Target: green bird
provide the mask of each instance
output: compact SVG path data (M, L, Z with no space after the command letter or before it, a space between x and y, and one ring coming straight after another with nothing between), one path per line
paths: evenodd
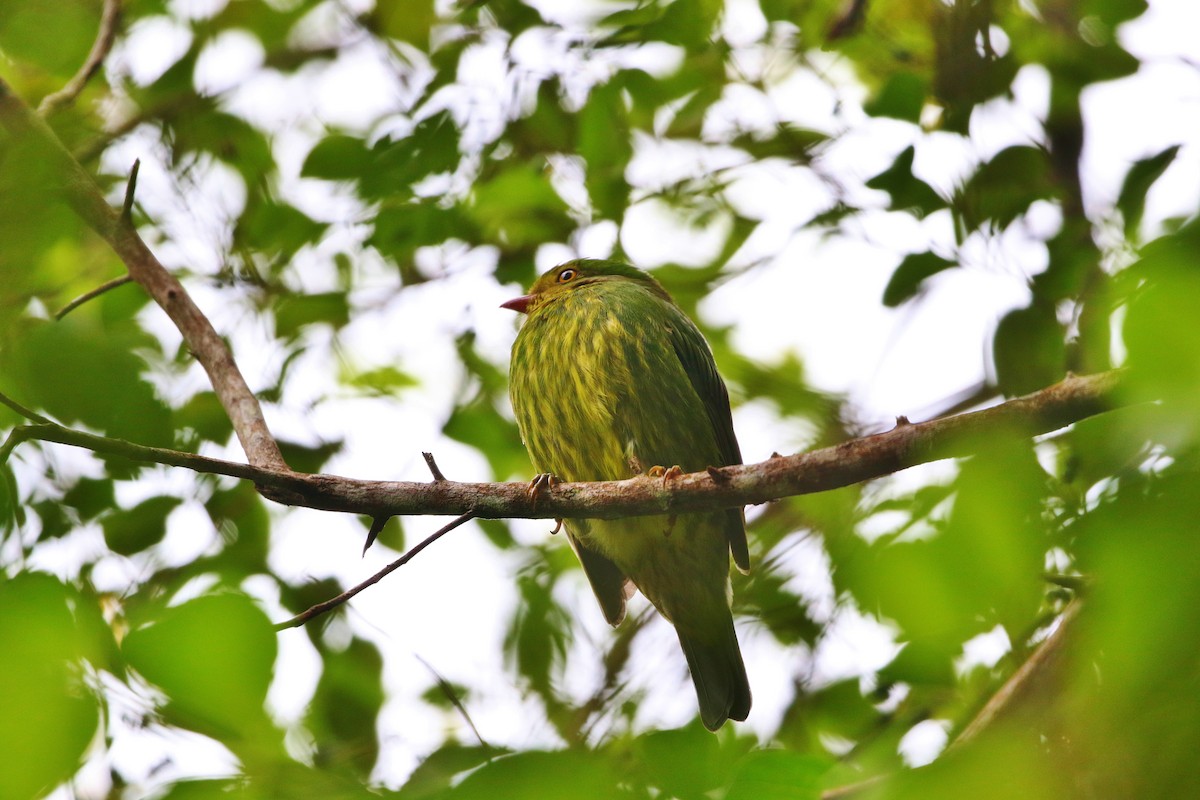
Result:
M514 343L510 371L510 394L520 432L536 471L567 481L609 481L644 473L671 475L742 463L733 429L728 394L704 336L653 277L639 269L617 262L585 259L567 262L544 273L526 294L501 306L527 315ZM729 557L746 573L749 559L743 514L739 508L712 512L606 520L565 520L567 534L609 624L619 625L635 586L675 626L697 693L702 721L709 730L716 730L728 719L745 720L752 704L749 685L730 610Z

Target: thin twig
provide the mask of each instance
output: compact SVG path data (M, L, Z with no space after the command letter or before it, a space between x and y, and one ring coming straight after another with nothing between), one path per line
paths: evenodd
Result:
M98 33L90 51L83 64L62 89L43 98L38 108L38 114L45 118L59 109L74 102L108 55L114 43L120 17L121 0L104 0Z
M416 658L433 676L443 694L461 715L474 734L480 745L486 748L491 747L484 739L470 716L452 684L446 679L427 661L418 654L413 653Z
M468 512L459 516L412 548L399 558L366 580L352 588L328 600L313 606L295 617L275 625L275 630L283 630L299 626L345 603L365 589L377 583L383 578L408 562L427 547L449 532L475 517L474 512Z
M69 313L83 304L115 288L133 282L133 278L127 274L110 280L72 300L54 315L56 320L61 320Z
M6 406L24 418L39 424L55 424L49 419L26 407L15 400L0 392L0 403Z
M431 452L423 452L422 455L435 481L446 481L446 478L437 465Z

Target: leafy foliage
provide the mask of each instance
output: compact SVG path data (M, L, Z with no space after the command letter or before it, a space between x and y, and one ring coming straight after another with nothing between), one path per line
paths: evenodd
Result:
M1127 408L1032 443L1002 430L949 471L782 501L750 514L754 574L733 580L753 680L761 678L752 725L712 735L661 708L686 686L654 655L656 627L643 616L599 634L578 567L562 541L532 542L518 526L488 519L474 545L507 570L506 595L482 597L452 569L437 578L438 596L388 609L388 631L345 608L285 641L268 624L342 591L344 575L315 563L296 573L297 529L326 529L330 519L274 510L246 484L23 442L0 469L0 754L0 798L39 797L74 780L78 796L247 797L550 797L807 798L878 775L862 797L1169 796L1199 781L1197 504L1200 374L1200 231L1192 208L1164 223L1149 201L1197 147L1194 129L1127 162L1108 198L1085 197L1083 141L1099 133L1080 98L1143 65L1120 32L1147 10L1144 0L1041 3L650 0L564 13L527 0L380 3L360 16L329 2L126 3L108 66L47 122L118 203L131 158L145 161L134 217L144 237L199 299L288 433L282 450L296 470L340 469L384 413L409 451L426 422L436 445L494 479L528 478L528 464L509 413L503 351L470 310L566 253L619 258L657 239L673 255L648 265L707 333L736 404L770 420L773 446L834 444L862 431L866 415L849 400L812 383L803 352L752 358L740 333L755 306L713 325L704 311L730 287L755 281L768 295L805 271L784 242L861 242L882 218L926 237L886 254L894 269L877 303L916 316L930 313L930 298L962 276L1007 273L1027 294L994 323L981 401L1031 392L1072 371L1128 366ZM111 437L192 452L219 453L236 446L227 415L173 332L137 286L116 287L55 321L53 312L122 272L119 262L53 192L53 178L17 133L0 131L0 391L41 415ZM0 6L0 74L31 105L62 86L91 49L101 3L59 0ZM1053 664L1023 688L1025 699L924 768L912 769L906 738L920 723L941 722L955 739L1054 632L1070 603L1083 603ZM501 613L504 632L457 643L472 654L493 647L496 663L435 680L405 667L409 654L461 635L439 621L464 596L477 616ZM227 772L187 770L185 755L168 751L162 778L113 757L133 730L169 750L194 733L232 754ZM885 663L833 675L823 666L850 618L876 622L896 643ZM1033 76L1049 95L1023 135L997 146L984 134ZM394 321L450 296L458 311L420 331ZM325 89L342 70L364 75L364 90L345 105ZM814 196L760 198L763 174ZM996 659L969 659L972 646L998 635L1008 646ZM966 157L957 173L934 165L946 144ZM306 688L293 655L302 650L319 671ZM249 52L251 66L225 74L213 66ZM410 532L393 522L379 542L398 547ZM1013 240L1042 260L1024 270ZM418 618L434 618L438 636L422 639ZM303 710L285 712L276 696L291 693ZM6 429L28 421L0 407ZM793 318L773 328L785 344Z

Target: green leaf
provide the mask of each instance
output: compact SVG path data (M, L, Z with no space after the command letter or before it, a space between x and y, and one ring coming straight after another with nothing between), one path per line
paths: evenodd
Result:
M545 172L532 165L519 165L505 170L490 180L476 186L470 211L475 221L487 239L515 249L550 241L565 239L573 225L566 214L567 206L551 185Z
M998 322L993 341L993 358L998 386L1008 396L1020 396L1054 384L1063 378L1067 371L1067 332L1058 320L1055 307L1046 303L1034 303L1027 307L1011 311Z
M62 503L75 509L82 521L90 520L109 510L115 506L114 487L113 481L109 479L100 479L82 478L64 494Z
M0 381L7 393L41 409L68 425L81 421L110 436L155 446L170 446L174 440L169 411L141 375L144 364L131 350L148 344L145 335L122 326L104 327L87 314L74 314L59 322L30 321L28 327L11 345L0 352Z
M302 295L290 294L283 297L275 307L276 334L282 337L291 338L299 335L304 327L316 324L326 324L332 326L335 330L344 327L349 321L350 315L348 298L345 292L330 292L326 293Z
M638 771L643 774L646 783L659 789L668 797L702 797L720 787L727 780L720 770L723 766L718 739L697 724L681 729L648 732L634 740Z
M433 752L418 765L402 788L402 796L416 800L443 795L461 775L507 752L503 749L486 746L465 746L451 740Z
M168 696L166 711L176 722L229 743L245 736L248 741L271 736L272 727L263 709L278 645L270 623L253 602L242 595L224 594L201 597L179 606L164 609L153 623L129 633L121 646L130 664Z
M382 680L382 655L373 644L354 638L347 649L323 652L323 672L308 709L306 724L316 741L319 762L325 767L339 768L350 767L365 781L374 766L379 752L376 724L384 699Z
M418 248L440 244L451 238L475 239L478 234L474 221L460 206L444 207L432 201L386 202L375 217L373 231L367 240L368 244L393 261L403 265L411 260Z
M1002 229L1026 211L1035 200L1053 197L1054 191L1047 155L1042 149L1028 146L1011 146L1001 151L977 170L961 192L959 207L969 228L973 230L989 221Z
M896 268L884 291L882 301L885 306L892 307L898 306L915 296L925 280L945 270L956 266L955 262L943 258L931 252L925 252L907 255Z
M111 550L122 555L131 555L151 547L162 540L166 532L166 517L182 502L178 497L158 496L147 500L130 509L113 511L101 520L106 543Z
M528 475L531 470L516 423L501 416L489 402L481 398L466 405L455 408L443 427L443 432L451 438L477 448L485 455L497 479L502 480L518 475Z
M401 3L383 3L376 5L370 16L371 27L385 36L405 41L423 50L428 49L430 31L437 19L434 0L407 0Z
M632 152L632 146L629 136L629 125L621 96L622 88L616 81L594 87L579 115L576 148L578 153L585 161L587 170L585 180L591 202L600 218L621 220L623 209L628 205L630 188L623 177Z
M494 759L472 773L447 796L456 800L494 800L499 797L520 798L524 800L561 800L565 797L574 800L609 800L620 795L618 776L606 760L593 753L581 750L541 751L532 750Z
M0 582L0 684L0 752L4 752L5 766L0 771L0 798L41 797L76 772L90 743L97 734L100 719L96 701L79 677L78 662L85 654L80 627L70 608L81 610L82 599L49 575L26 573Z
M461 157L459 149L459 132L449 111L442 111L418 122L410 134L397 140L383 139L372 148L373 160L364 174L360 178L360 190L367 199L406 197L413 193L413 185L429 176L452 172L457 168Z
M744 759L724 800L817 800L820 796L819 778L829 769L829 763L818 757L781 750L760 750L750 754Z
M344 448L344 441L337 440L310 446L283 440L279 440L280 450L288 464L296 471L313 474L318 473L326 462Z
M1143 216L1146 196L1152 186L1162 175L1174 160L1182 145L1174 145L1166 148L1154 155L1135 162L1126 175L1116 203L1117 208L1123 216L1125 237L1132 240L1137 239L1137 231Z
M239 245L287 262L303 247L316 243L328 227L325 223L317 222L293 206L269 200L256 200L249 203L244 213L238 219L234 237Z
M85 0L41 0L41 2L7 4L0 12L0 50L10 59L39 67L58 76L72 76L87 57L99 25L99 4ZM48 32L53 32L52 45Z
M201 439L220 444L226 442L233 434L232 422L214 391L202 391L190 398L175 414L176 421L179 426L193 430Z
M900 71L892 75L873 99L864 105L864 111L872 116L881 117L889 117L918 123L923 109L928 88L924 79L912 72Z
M363 395L379 397L392 397L398 395L401 391L419 386L420 382L413 376L394 366L389 365L364 371L347 373L341 376L341 383L356 390Z
M893 209L910 211L919 217L923 217L946 206L946 202L926 183L913 175L912 168L915 152L915 146L910 146L897 156L891 167L867 181L866 186L887 192L891 197Z
M342 134L331 134L319 140L306 157L301 169L301 177L329 180L358 180L371 169L374 159L371 151L362 139Z

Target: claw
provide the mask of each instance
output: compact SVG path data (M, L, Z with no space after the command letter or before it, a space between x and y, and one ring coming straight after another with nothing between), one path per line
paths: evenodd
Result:
M560 481L551 473L541 473L531 480L527 489L527 494L531 501L533 508L536 509L539 498L543 491L556 485Z
M556 523L554 529L550 532L552 536L556 534L563 528L563 519L558 517L555 521Z
M663 466L654 466L646 473L649 477L662 479L662 484L664 489L666 488L668 481L676 479L685 474L679 465L675 465L665 469Z

